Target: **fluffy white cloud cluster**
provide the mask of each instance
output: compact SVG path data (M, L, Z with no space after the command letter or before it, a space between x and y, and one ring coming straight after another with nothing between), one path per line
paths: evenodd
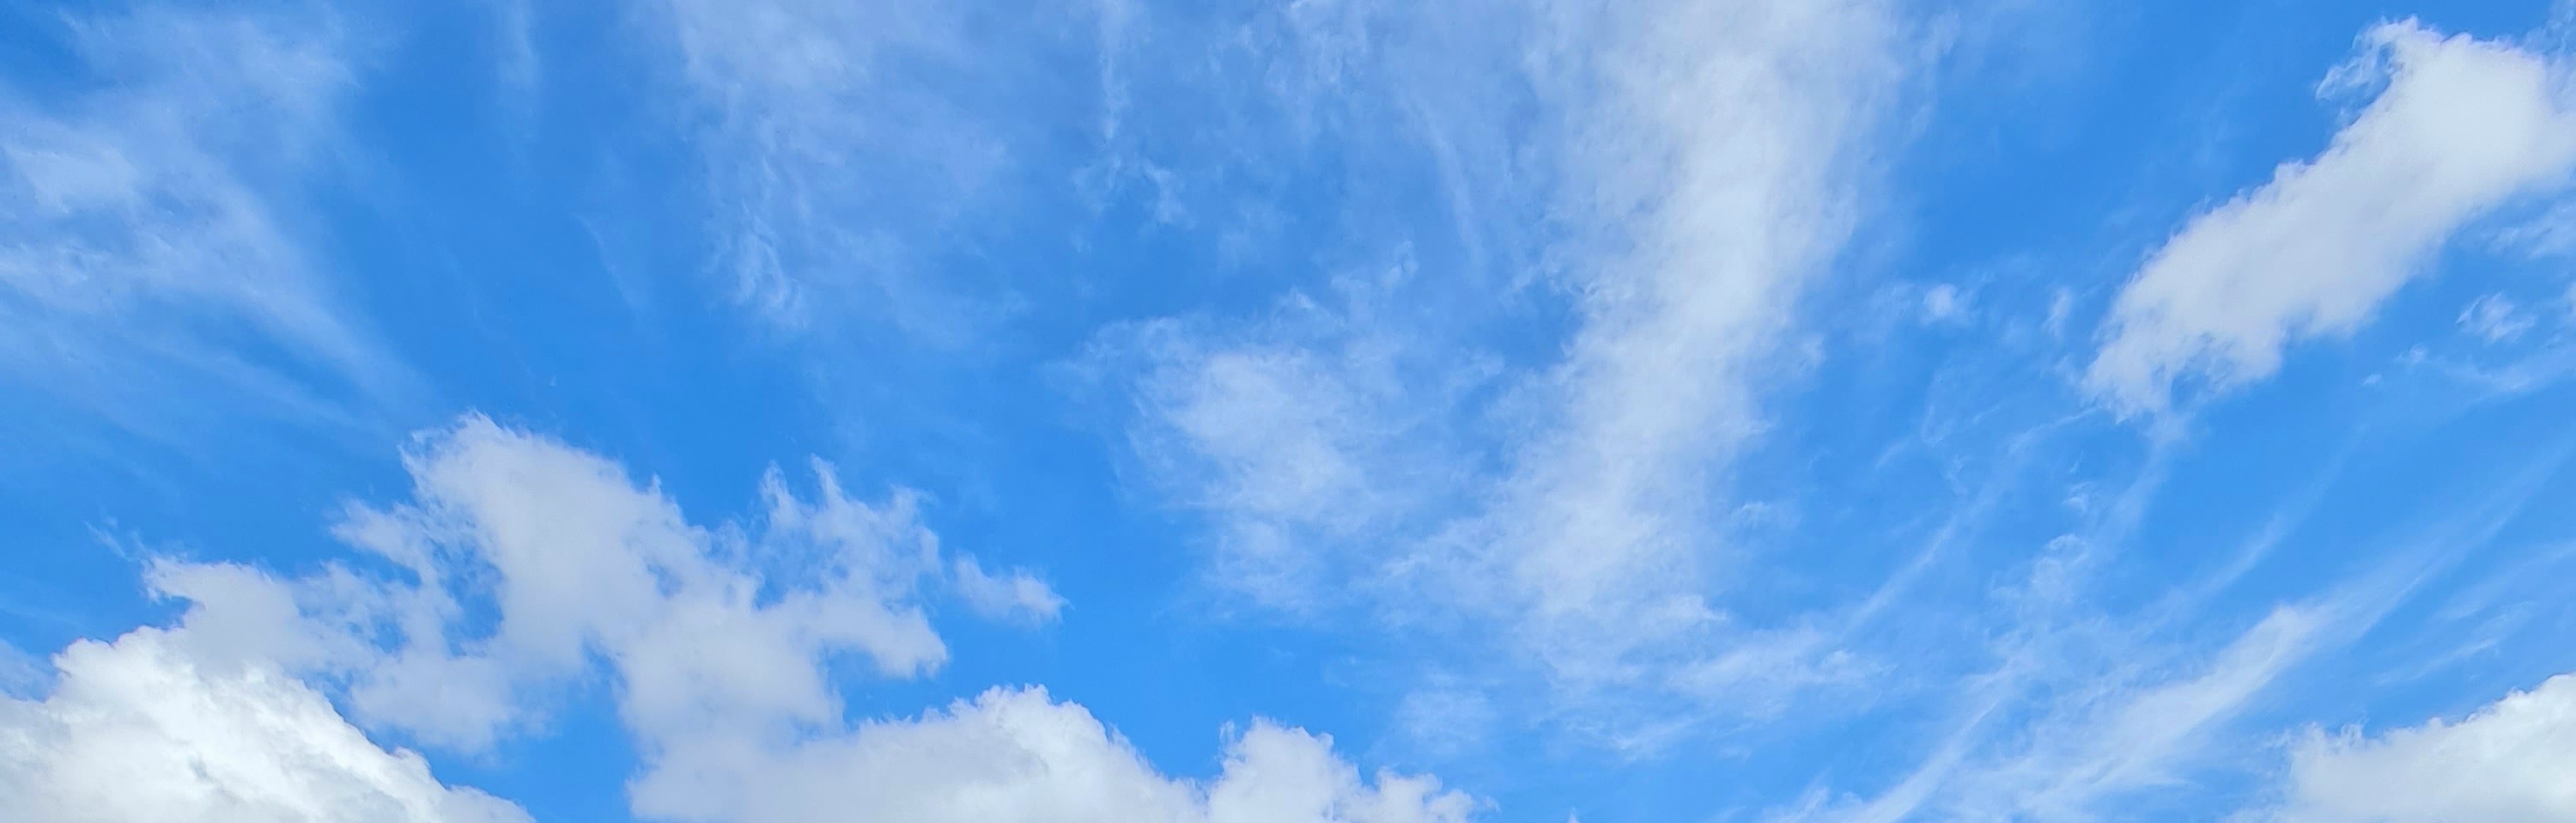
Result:
M1474 803L1426 778L1379 775L1374 788L1331 752L1329 739L1260 722L1229 743L1222 773L1204 787L1162 777L1137 752L1080 706L1052 701L1043 690L996 690L917 720L865 725L846 733L773 749L701 740L668 758L665 769L635 786L636 809L649 816L679 820L777 823L838 817L947 823L1020 820L1029 823L1323 823L1459 823L1468 819Z
M179 628L138 630L113 644L81 643L57 657L60 687L41 702L10 701L0 720L0 794L26 799L27 821L495 821L525 819L510 803L438 783L418 756L376 746L304 680L343 685L357 720L459 751L482 749L538 720L547 694L604 666L614 681L620 714L644 761L630 791L635 811L652 819L741 822L847 817L933 821L1134 821L1423 823L1466 820L1472 801L1426 779L1383 775L1372 785L1331 753L1328 739L1260 723L1232 742L1223 775L1207 785L1164 777L1080 706L1052 701L1042 690L1000 690L921 719L849 725L826 666L837 656L863 657L885 676L909 676L941 665L947 653L923 605L945 588L976 612L1016 620L1053 618L1063 601L1027 572L987 573L969 557L946 559L903 493L874 505L849 498L822 464L813 500L800 499L775 472L762 485L769 506L758 524L692 526L671 501L606 459L475 417L423 437L405 460L416 486L412 503L386 508L352 507L338 534L401 571L390 577L342 567L291 581L238 565L157 563L149 575L156 591L193 603Z
M2454 724L2439 720L2369 738L2350 731L2336 735L2314 734L2294 749L2290 780L2291 806L2280 818L2287 823L2446 823L2453 821L2524 823L2576 820L2576 675L2558 675L2532 691L2515 693Z
M2381 26L2366 35L2366 56L2328 79L2329 88L2385 84L2376 97L2313 161L2283 164L2270 182L2194 219L2160 249L2122 290L2086 381L2118 408L2149 412L2167 406L2175 381L2196 375L2219 389L2267 376L2277 369L2285 346L2297 340L2346 333L2364 323L2379 304L2424 270L2426 259L2464 225L2512 198L2562 183L2576 164L2576 108L2561 79L2563 68L2544 55L2503 43L2439 34L2410 21Z
M209 660L188 628L167 631L145 628L111 643L79 642L58 656L59 681L52 695L41 701L0 700L0 819L32 823L324 823L334 821L406 821L410 823L511 823L529 819L517 806L473 790L443 786L416 753L381 749L340 717L324 696L271 665Z

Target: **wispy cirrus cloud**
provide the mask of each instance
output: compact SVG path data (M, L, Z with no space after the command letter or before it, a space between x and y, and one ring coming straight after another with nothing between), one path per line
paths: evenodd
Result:
M982 238L1072 181L1052 177L1057 149L1032 113L1115 115L1104 88L1115 76L1066 71L1101 63L1095 51L1114 49L1121 4L1081 4L1032 10L981 4L902 2L864 6L794 0L741 4L673 0L637 12L672 59L669 70L685 93L678 121L700 152L707 177L706 223L717 274L741 303L778 328L857 333L891 326L915 342L962 346L1012 310L1008 280L971 271ZM1103 33L1097 41L1054 42L1055 27L1091 27Z
M1633 652L1723 625L1719 607L1699 594L1722 573L1707 554L1724 542L1707 499L1722 492L1728 456L1762 427L1760 392L1795 314L1803 284L1824 273L1855 218L1881 111L1901 80L1900 12L1874 2L1626 7L1583 22L1619 39L1591 69L1609 92L1590 103L1566 150L1579 195L1569 206L1597 232L1567 271L1581 321L1560 361L1534 384L1545 408L1535 429L1509 446L1511 466L1485 519L1498 570L1525 596L1529 627L1550 640L1554 666L1578 679L1619 670Z
M340 105L355 83L347 39L332 16L291 5L210 12L146 6L118 16L62 19L57 32L80 61L61 77L5 90L0 130L0 304L10 345L0 368L87 414L160 438L173 412L151 398L181 388L248 400L269 411L333 419L340 397L382 402L408 390L410 376L347 307L347 297L299 231L308 177L333 163Z
M1495 96L1460 102L1415 85L1440 79L1393 49L1420 28L1452 31L1442 14L1352 16L1326 40L1332 65L1423 100L1446 99L1396 144L1431 157L1449 207L1475 230L1427 220L1439 243L1469 243L1458 260L1544 260L1542 278L1471 280L1426 277L1289 297L1250 328L1208 332L1167 324L1111 344L1144 353L1130 438L1169 495L1214 519L1216 568L1279 602L1349 591L1276 576L1281 564L1323 565L1384 593L1363 611L1508 632L1508 655L1577 704L1624 692L1689 716L1714 705L1754 706L1851 672L1841 653L1797 626L1747 627L1714 598L1730 567L1725 526L1729 458L1763 427L1763 386L1780 375L1805 285L1830 267L1853 223L1908 62L1901 11L1881 3L1675 3L1505 3L1466 31L1520 35L1452 41L1469 64L1518 66L1517 83L1476 87ZM1561 335L1535 350L1479 349L1473 336L1483 323L1561 320ZM1506 110L1533 102L1550 116L1522 132L1486 133ZM1506 166L1464 166L1460 157L1519 157Z
M2452 497L2429 503L2420 519L2358 544L2337 546L2352 562L2321 587L2290 586L2294 598L2218 631L2209 627L2220 596L2319 513L2319 489L2292 497L2236 554L2194 579L2156 582L2157 596L2138 609L2107 608L2093 600L2119 588L2106 572L2121 553L2136 553L2140 538L2118 516L2030 565L2027 578L1997 594L2019 608L1993 626L1995 666L1963 676L1942 702L1948 716L1913 768L1866 797L1817 793L1809 802L1774 812L1776 820L1856 821L2033 819L2088 821L2179 787L2233 772L2271 776L2280 730L2257 723L2268 707L2297 703L2368 637L2386 642L2390 615L2422 607L2421 594L2470 559L2493 551L2506 528L2545 501L2552 480L2576 453L2576 438L2560 437L2532 449L2528 458ZM2125 496L2142 505L2165 481L2152 470ZM2246 815L2264 812L2248 797Z
M2202 611L2280 548L2285 530L2314 515L2322 488L2292 497L2234 558L2210 566L2202 579L2150 584L2163 593L2145 610L2107 610L2085 602L2114 585L2103 573L2124 559L2164 482L2158 464L2186 450L2191 415L2174 413L2175 397L2196 388L2208 396L2270 376L2289 346L2304 339L2350 333L2410 280L2424 276L2450 236L2502 205L2558 186L2576 155L2555 53L2541 46L2442 35L2411 21L2376 26L2363 37L2363 55L2328 79L2329 89L2372 95L2318 158L2282 165L2270 183L2193 218L2121 289L2080 381L2092 400L2126 414L2155 413L2168 425L2152 433L2154 458L2095 533L2062 538L2030 566L2026 583L1997 592L2018 607L1994 624L1996 665L1963 678L1945 704L1947 733L1925 741L1922 760L1866 799L1819 793L1775 816L1799 820L2096 819L2124 798L2135 799L2212 774L2213 759L2260 770L2247 717L2304 670L2368 634L2434 572L2492 540L2562 462L2564 450L2548 449L2474 505L2433 519L2426 533L2358 555L2369 560L2325 590L2300 594L2216 644L2172 641L2170 634L2208 619ZM2518 334L2510 307L2487 303L2459 315L2462 329L2497 341Z

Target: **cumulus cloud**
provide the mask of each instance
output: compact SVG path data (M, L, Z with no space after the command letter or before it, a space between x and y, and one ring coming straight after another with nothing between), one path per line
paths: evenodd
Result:
M1051 700L1043 690L997 689L918 719L863 725L847 733L767 750L726 745L692 745L634 788L638 812L667 819L767 823L840 816L928 823L998 821L1034 823L1322 823L1465 823L1476 804L1426 778L1379 774L1373 784L1331 753L1330 740L1261 721L1229 742L1221 774L1204 785L1162 776L1122 739L1079 706Z
M2576 164L2576 118L2552 58L2504 43L2443 35L2410 21L2380 25L2365 36L2363 56L2328 79L2329 88L2381 87L2375 99L2315 159L2281 165L2271 181L2195 218L2154 254L2121 291L2104 330L2102 347L2086 373L2086 384L2116 407L2131 413L2167 407L2178 380L2197 377L2215 390L2259 379L2277 370L2285 347L2300 340L2349 333L2406 282L2424 273L2428 258L2464 225L2510 199L2559 184Z
M1000 689L919 718L850 724L831 670L835 659L863 658L883 677L909 677L938 667L948 655L919 600L931 583L953 586L975 611L1014 620L1053 617L1063 600L1024 570L993 576L968 557L945 559L907 492L871 504L848 496L829 465L815 462L813 493L801 495L775 470L764 480L762 516L750 522L703 528L612 460L471 416L452 427L423 434L405 456L414 487L408 503L350 507L335 533L374 558L290 580L242 565L154 561L147 578L157 593L190 603L180 629L141 629L112 645L80 643L61 656L61 683L43 703L9 702L0 718L0 789L41 801L35 820L524 820L513 806L433 781L417 756L377 749L304 680L339 685L357 721L467 752L531 731L567 685L604 668L642 762L629 790L635 812L654 819L747 823L847 816L901 820L1462 823L1476 804L1426 778L1384 774L1366 781L1321 737L1259 721L1229 743L1224 771L1212 782L1166 777L1086 710L1033 689ZM133 769L162 769L150 791L115 793Z
M324 696L270 664L212 659L199 655L194 625L171 630L141 628L111 643L81 641L60 653L55 690L41 701L0 698L0 797L9 797L3 817L33 823L322 823L363 820L414 823L524 823L531 818L516 806L474 790L443 785L416 753L381 748L341 718Z
M2472 820L2490 823L2538 823L2576 819L2576 779L2571 779L2571 764L2576 764L2576 675L2561 675L2528 692L2516 692L2455 723L2440 720L2369 736L2351 728L2336 734L2312 733L2293 748L2288 783L2289 803L2275 818L2286 823L2442 823Z
M350 672L350 703L361 718L463 749L476 749L533 721L523 695L530 689L586 674L593 659L605 659L620 678L620 708L630 725L656 746L697 731L740 725L768 728L831 722L841 712L823 664L837 655L864 659L883 675L905 677L937 668L948 654L916 597L919 586L946 573L934 536L919 524L911 496L898 492L877 505L849 498L827 464L814 463L815 495L801 499L776 470L763 480L764 517L749 527L705 528L688 522L673 503L606 459L472 416L453 429L426 435L405 458L415 484L413 501L386 508L354 507L337 530L345 540L403 568L412 582L366 582L348 574L299 582L305 635L329 637L389 632L400 640L388 655L316 656L316 668ZM498 616L488 631L463 631L461 602L488 598ZM226 598L201 600L213 612L252 608Z

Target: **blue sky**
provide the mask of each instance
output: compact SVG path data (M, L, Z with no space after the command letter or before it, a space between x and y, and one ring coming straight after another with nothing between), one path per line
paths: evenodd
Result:
M0 11L0 792L2 821L1474 821L2222 821L2329 823L2576 820L2576 426L2576 7L2537 1L1732 0L1371 2L253 2L19 3Z

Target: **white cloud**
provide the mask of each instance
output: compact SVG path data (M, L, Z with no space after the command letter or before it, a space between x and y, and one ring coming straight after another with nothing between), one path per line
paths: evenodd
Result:
M998 576L989 574L971 557L961 556L954 561L953 579L955 589L971 608L988 619L1049 622L1057 620L1066 602L1045 583L1024 570L1014 569Z
M2490 343L2501 343L2515 339L2532 328L2536 322L2511 301L2500 294L2489 294L2480 297L2463 309L2458 318L2461 329Z
M289 582L241 566L159 562L150 577L157 592L190 600L193 636L208 655L348 678L348 702L358 719L460 750L478 750L539 720L530 691L585 676L599 659L618 672L621 713L650 742L737 724L760 728L835 721L841 714L824 663L840 655L862 656L887 676L909 676L939 667L948 652L914 598L920 584L950 572L905 492L875 506L844 495L828 465L816 463L817 493L810 502L795 495L775 470L761 484L767 509L756 527L700 528L651 487L638 487L615 462L472 416L451 429L424 434L404 460L415 484L411 503L384 508L353 506L334 531L345 541L401 568L408 580L380 579L341 568ZM489 602L494 612L486 628L466 630L463 602ZM378 636L395 642L381 649L365 640Z
M1399 263L1377 279L1339 278L1330 304L1297 296L1250 329L1225 330L1167 321L1134 326L1096 342L1094 354L1106 368L1133 367L1132 397L1138 414L1128 438L1158 487L1184 505L1217 515L1213 578L1260 605L1296 613L1349 599L1348 582L1381 574L1398 559L1385 555L1426 508L1461 496L1449 435L1439 428L1463 396L1489 376L1477 363L1463 367L1390 330L1372 328L1365 316L1403 287L1412 271Z
M285 13L209 12L146 6L125 16L65 20L71 50L99 82L78 92L12 90L0 98L0 345L0 370L137 429L178 412L158 407L173 380L293 406L309 404L313 388L246 361L233 341L246 334L363 395L395 391L404 374L347 315L297 239L291 219L306 172L333 137L337 106L354 83L339 34L329 21Z
M2454 820L2487 823L2544 823L2576 819L2576 779L2571 779L2570 764L2576 764L2576 675L2561 675L2528 692L2515 693L2454 724L2438 720L2372 737L2351 729L2335 735L2313 733L2294 747L2288 780L2289 802L2277 817L2285 823L2449 823Z
M1991 773L2000 781L1971 790L1969 804L1996 804L2016 815L2042 819L2082 819L2104 800L2138 788L2179 782L2191 756L2207 743L2217 726L2232 718L2289 667L2308 655L2325 614L2285 607L2275 611L2220 651L2199 674L2121 694L2080 722L2053 730L2028 755Z
M2165 408L2177 381L2196 375L2218 389L2262 378L2277 369L2285 346L2302 339L2347 333L2367 320L2378 305L2424 269L2429 257L2462 226L2509 199L2559 183L2576 164L2576 120L2548 58L2502 43L2438 34L2412 22L2384 24L2366 35L2364 57L2329 79L2333 88L2385 83L2377 97L2313 160L2282 165L2270 182L2193 219L2145 264L2119 295L2086 383L2119 409L2134 412Z
M1506 581L1525 600L1527 628L1559 673L1579 679L1611 675L1639 648L1659 646L1720 622L1706 598L1717 540L1705 503L1734 449L1761 428L1757 389L1805 282L1823 271L1850 228L1854 178L1864 163L1876 115L1899 75L1895 10L1861 2L1673 3L1620 8L1593 23L1608 41L1573 45L1597 52L1606 96L1573 102L1581 113L1567 161L1585 187L1568 204L1607 244L1573 266L1582 325L1540 388L1552 406L1546 428L1511 446L1511 475L1502 482L1489 528Z
M2088 820L2097 818L2106 802L2143 789L2182 782L2226 725L2284 672L2313 652L2319 634L2337 614L2327 608L2280 608L2193 668L2171 673L2128 664L2079 674L2044 661L2046 649L2023 648L1995 674L1969 691L1961 724L1912 772L1874 798L1828 803L1824 797L1775 815L1772 819L1883 823L1907 820ZM1980 755L1981 741L2007 742L2004 751ZM2029 724L2002 736L1993 733L2025 715ZM2039 678L2051 685L2036 688L2028 679Z
M2541 213L2495 230L2490 243L2496 250L2538 259L2564 258L2576 254L2576 201L2556 203Z
M2023 601L1992 651L1999 661L1994 668L1962 679L1954 724L1912 772L1867 801L1823 798L1774 819L1892 822L1910 820L2092 820L2136 810L2128 801L2190 795L2174 790L2248 763L2259 745L2245 736L2242 721L2250 707L2296 705L2305 693L2283 690L2284 678L2315 658L2367 638L2467 548L2489 545L2546 485L2564 455L2553 451L2489 488L2467 495L2479 505L2390 531L2403 537L2341 548L2351 557L2372 559L2317 598L2276 608L2217 650L2169 642L2178 633L2195 634L2219 595L2312 513L2319 499L2298 492L2271 521L2254 529L2236 559L2210 567L2199 579L2170 587L2150 605L2124 617L2095 603L2106 589L2097 548L2131 542L2126 524L2090 538L2062 538L2051 546L2079 554L2035 561L2022 592L1999 592L2002 601ZM2141 506L2161 482L2152 468L2108 512ZM2291 681L2313 688L2313 676Z
M635 787L638 812L674 820L773 823L833 817L930 823L1001 821L1035 823L1463 823L1475 805L1425 778L1380 774L1372 786L1332 753L1328 739L1262 722L1229 743L1223 771L1205 786L1160 776L1133 748L1079 706L1053 701L1042 691L997 689L919 719L863 725L847 733L768 749L720 742L681 750Z
M49 681L46 668L38 658L5 641L0 641L0 697L23 697L40 694Z
M1922 297L1922 313L1926 322L1938 323L1956 320L1966 311L1965 300L1955 284L1942 283L1925 290Z
M414 498L397 507L351 507L336 533L404 571L390 579L339 566L291 581L238 565L155 562L149 578L158 593L191 601L180 631L137 630L109 659L147 659L229 696L260 727L188 725L170 733L176 742L144 741L120 729L56 723L45 737L1 737L0 788L53 780L56 761L95 771L122 758L178 757L229 741L245 767L216 762L203 793L174 778L171 796L136 794L161 816L38 819L469 820L516 810L470 793L443 793L410 755L383 755L295 676L347 684L347 703L360 721L454 749L479 749L533 724L562 690L535 688L586 679L603 667L640 759L629 797L638 814L659 819L745 823L841 817L930 821L1173 821L1177 823L1463 823L1475 804L1427 779L1386 774L1365 781L1319 737L1259 721L1229 745L1224 771L1210 783L1165 777L1087 711L1032 689L1003 689L916 719L850 723L831 673L835 658L866 658L883 676L906 677L941 665L947 652L916 600L925 584L944 579L976 608L1016 618L1054 615L1063 601L1024 571L995 578L967 557L945 560L904 492L875 505L849 498L827 464L815 463L816 493L800 498L774 470L762 484L766 507L759 521L713 528L691 525L672 502L610 460L474 417L422 436L406 456ZM84 723L120 714L89 706L94 646L77 646L66 658L64 685L47 704ZM315 769L323 756L368 782L280 770ZM492 612L469 632L461 603L488 603ZM72 783L60 795L70 809L101 784ZM265 816L227 818L237 801ZM120 696L171 691L162 681Z
M340 717L323 696L269 664L208 660L194 653L194 625L173 630L139 629L109 644L82 640L59 654L57 687L41 702L0 698L0 797L8 798L2 817L29 823L333 823L340 821L404 821L408 823L518 823L530 818L515 806L477 791L441 785L416 753L382 750Z
M1886 106L1897 94L1905 65L1900 11L1877 0L1826 2L1528 3L1526 28L1438 17L1411 22L1433 30L1530 31L1505 59L1536 99L1454 100L1464 87L1439 77L1405 89L1412 54L1376 67L1370 20L1361 15L1317 60L1395 76L1396 95L1445 102L1422 112L1430 146L1509 144L1474 156L1519 159L1487 169L1443 162L1444 187L1542 199L1540 226L1509 225L1510 206L1494 204L1458 237L1496 260L1545 260L1555 288L1500 295L1408 288L1338 290L1320 320L1147 337L1134 444L1174 498L1216 517L1217 571L1292 607L1371 593L1382 611L1503 629L1519 660L1580 705L1598 689L1690 698L1670 705L1681 713L1777 704L1739 693L1817 682L1827 660L1765 658L1794 671L1767 678L1721 677L1727 660L1801 647L1826 658L1829 644L1782 643L1738 625L1708 593L1723 587L1725 465L1762 426L1761 387L1774 376L1805 285L1828 269L1852 226ZM1457 353L1459 328L1555 294L1570 296L1565 337L1511 356ZM1477 109L1554 112L1505 136L1474 129L1515 121ZM1316 301L1290 296L1279 314L1316 314ZM1436 62L1484 66L1468 53ZM1497 376L1497 362L1527 367Z
M1108 102L1093 107L1091 80L1050 66L1056 48L1088 45L1061 37L1064 29L1096 28L1106 49L1127 16L1120 3L1043 4L990 15L959 4L910 0L854 5L824 0L667 0L646 12L672 54L685 99L698 105L686 118L709 170L708 227L737 300L779 327L824 331L855 317L873 321L850 328L897 327L915 342L957 345L1010 308L966 267L931 268L958 239L1020 204L1008 196L1032 173L1029 155L1049 149L1035 111L1061 112L1069 119L1116 116Z
M336 576L317 586L300 587L253 568L232 564L201 564L156 560L147 567L145 582L155 597L188 601L186 642L193 658L222 666L277 665L291 671L324 668L370 655L370 650L351 635L333 632L314 632L304 616L307 610L329 610L350 581Z
M816 463L817 497L800 500L775 470L761 484L768 509L760 530L709 530L688 523L674 504L649 487L638 487L616 463L474 417L425 439L405 458L416 485L414 503L388 509L354 509L340 531L350 542L406 566L422 586L388 585L354 598L349 615L391 623L405 642L396 654L361 666L350 699L360 716L463 748L477 748L526 719L515 692L584 673L593 655L605 658L621 676L621 711L648 740L731 724L822 723L838 717L840 709L821 664L827 656L855 653L889 676L907 676L938 667L947 651L912 597L921 580L943 573L935 538L917 523L911 498L900 492L880 506L853 500L842 492L829 466ZM499 620L486 636L457 636L455 602L486 578Z
M1473 753L1486 742L1500 718L1492 700L1481 690L1449 684L1441 684L1409 691L1402 699L1394 712L1394 724L1407 743L1435 756L1452 757Z
M717 130L705 136L712 175L711 230L721 244L738 298L784 325L799 325L851 296L845 290L903 289L904 228L932 229L938 212L986 188L1006 156L981 125L936 96L910 92L885 80L909 51L934 59L957 55L963 33L949 11L937 4L902 2L860 7L808 2L721 3L678 0L661 9L687 85L713 114ZM861 151L874 156L864 164L846 162Z

